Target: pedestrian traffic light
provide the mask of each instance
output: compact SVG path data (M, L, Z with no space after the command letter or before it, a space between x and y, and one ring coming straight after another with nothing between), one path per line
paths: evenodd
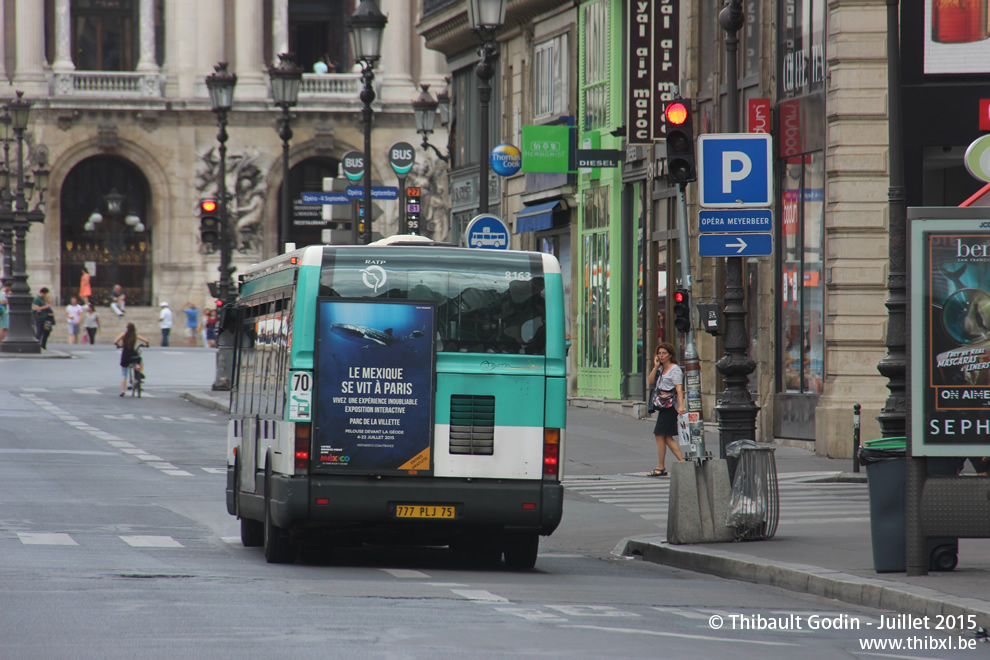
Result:
M683 98L666 104L664 110L666 127L667 167L667 179L670 184L683 184L697 180L697 175L695 161L695 145L690 107L691 101Z
M674 292L673 300L674 326L679 332L686 333L691 330L691 319L689 297L689 292L683 289L679 289Z
M220 241L220 221L218 215L218 203L212 199L200 200L200 231L201 243L206 250L210 252L215 251Z

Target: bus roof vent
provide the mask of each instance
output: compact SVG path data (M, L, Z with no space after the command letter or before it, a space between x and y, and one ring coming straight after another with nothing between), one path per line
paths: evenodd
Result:
M419 235L407 234L399 234L386 237L370 243L371 246L392 246L427 245L451 247L456 247L456 245L451 243L435 241L428 237Z
M495 396L461 395L451 395L449 454L462 455L494 455Z

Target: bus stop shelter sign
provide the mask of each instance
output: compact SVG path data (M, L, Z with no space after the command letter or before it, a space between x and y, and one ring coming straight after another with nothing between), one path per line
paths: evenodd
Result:
M909 304L910 340L910 411L911 451L913 456L940 456L979 457L990 456L990 208L909 208L910 299Z

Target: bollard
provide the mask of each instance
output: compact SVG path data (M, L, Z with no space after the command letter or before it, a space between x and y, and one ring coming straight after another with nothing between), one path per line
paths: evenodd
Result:
M860 440L860 418L861 407L858 403L853 405L853 472L857 474L860 470L859 458Z

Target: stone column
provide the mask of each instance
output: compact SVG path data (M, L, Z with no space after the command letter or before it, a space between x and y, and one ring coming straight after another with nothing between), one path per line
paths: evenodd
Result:
M236 94L239 99L264 99L267 95L267 79L263 72L266 68L263 59L263 51L260 45L263 43L262 0L235 0L235 21L236 37L234 70L238 77Z
M272 65L277 65L279 62L278 54L289 52L289 31L288 0L273 0L272 35Z
M447 84L445 78L446 76L451 75L447 71L446 59L443 54L437 51L426 49L425 44L421 49L421 62L419 80L420 83L430 84L430 92L435 96L445 88ZM414 39L422 39L417 35Z
M159 68L156 60L155 43L155 33L154 0L140 0L139 13L139 60L136 67L137 71L157 72ZM68 0L63 1L68 5Z
M47 93L47 85L44 71L45 59L44 45L45 41L44 10L44 3L36 0L16 0L16 18L15 22L16 44L16 60L13 84L25 92L28 97Z
M73 71L75 67L73 62L71 50L71 21L70 0L56 0L55 7L55 60L52 64L52 68L56 73L60 72Z
M221 61L227 61L225 46L224 2L203 2L193 3L199 14L197 46L199 50L199 55L197 65L198 82L202 87L202 91L206 93L205 82L205 77L213 72L216 64ZM237 73L232 67L227 68Z
M411 45L414 34L419 39L412 27L412 15L414 4L406 0L381 0L381 10L389 17L383 36L382 55L378 65L379 72L375 77L381 81L380 94L381 102L409 105L410 101L417 95L417 89L413 83L411 72L412 52Z

